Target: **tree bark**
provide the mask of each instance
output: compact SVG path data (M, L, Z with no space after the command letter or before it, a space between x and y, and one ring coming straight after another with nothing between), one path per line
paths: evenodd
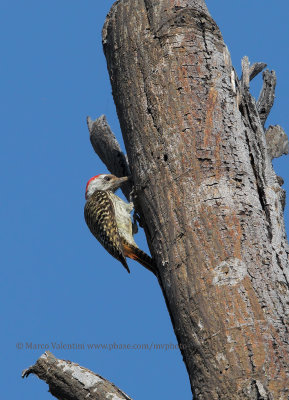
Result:
M243 75L240 83L232 67L230 56L218 28L202 0L119 0L112 7L103 28L103 43L117 111L126 147L136 195L135 205L143 223L151 253L157 264L159 280L188 372L195 399L287 399L289 391L288 360L288 258L289 250L284 227L282 200L284 196L268 155L263 127L274 100L274 73L265 73L264 91L257 105L249 92L249 81L264 68L259 65L250 67L248 59L243 59Z

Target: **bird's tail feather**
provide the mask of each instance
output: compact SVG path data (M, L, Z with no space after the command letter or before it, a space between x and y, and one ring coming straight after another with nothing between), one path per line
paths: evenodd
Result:
M151 257L137 247L131 245L127 243L124 243L123 246L124 250L124 254L125 256L134 260L138 262L146 268L152 272L155 273L155 268L154 263Z
M130 272L130 270L128 266L125 258L122 260L120 260L123 265L128 272L129 274Z

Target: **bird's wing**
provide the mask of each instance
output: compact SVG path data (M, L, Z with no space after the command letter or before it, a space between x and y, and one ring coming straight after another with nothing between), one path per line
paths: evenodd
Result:
M114 206L107 192L101 190L97 190L90 196L85 205L84 212L85 220L91 232L107 251L114 257L120 261L129 272L124 253L123 247L116 223Z

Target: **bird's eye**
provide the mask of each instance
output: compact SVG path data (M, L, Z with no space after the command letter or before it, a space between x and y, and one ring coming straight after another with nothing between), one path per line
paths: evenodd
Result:
M104 178L106 181L110 181L111 179L111 177L107 176Z

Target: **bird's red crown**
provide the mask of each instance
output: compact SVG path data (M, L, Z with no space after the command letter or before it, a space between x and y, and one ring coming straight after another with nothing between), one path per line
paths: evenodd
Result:
M87 193L88 187L91 182L92 181L100 176L102 174L97 174L99 175L94 176L88 180L87 184L86 185L85 196L87 199Z

